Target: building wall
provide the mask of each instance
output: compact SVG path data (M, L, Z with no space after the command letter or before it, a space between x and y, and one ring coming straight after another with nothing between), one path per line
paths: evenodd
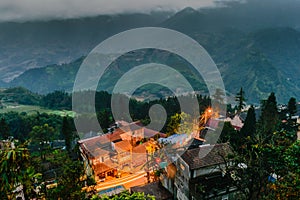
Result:
M93 173L93 169L91 167L92 161L89 160L86 156L82 148L81 147L80 145L79 149L81 153L81 156L83 160L85 171L86 175L89 176L93 176L95 178Z
M190 169L186 162L179 156L176 162L176 166L177 170L174 184L175 186L176 195L177 199L182 200L188 200L189 198L189 181L191 177Z

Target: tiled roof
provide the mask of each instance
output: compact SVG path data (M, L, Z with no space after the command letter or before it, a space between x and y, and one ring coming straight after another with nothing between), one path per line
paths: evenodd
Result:
M203 145L198 148L188 150L181 155L181 158L189 165L190 169L197 169L214 165L216 165L224 163L223 156L229 155L228 154L232 151L227 143L222 143L224 144L207 145Z
M78 141L79 144L84 144L88 146L95 145L96 143L100 144L104 144L108 142L109 142L109 137L108 139L107 135L100 135L102 136L97 136L81 140Z
M104 154L108 154L111 149L110 141L106 135L101 135L103 136L98 136L82 140L78 141L78 142L85 153L89 158L94 158Z
M125 132L121 129L117 129L112 133L110 133L106 134L108 139L112 142L114 142L122 140L121 135L122 134Z
M103 148L98 148L96 149L92 152L91 152L94 158L95 157L96 158L100 156L107 155L108 155L110 151L106 150ZM107 147L106 149L108 149Z
M112 166L108 166L108 163L102 163L100 162L94 165L93 166L94 173L97 175L101 173L105 172L112 169Z
M133 166L135 167L140 166L145 164L147 160L146 151L146 143L142 143L144 144L141 144L133 148L132 155Z
M124 141L126 140L125 136L124 138L120 137L127 131L129 132L137 130L144 129L145 135L146 138L152 137L159 132L155 131L145 128L143 128L142 124L138 121L136 122L129 123L121 128L119 128L115 129L113 133L108 133L103 135L91 137L86 139L83 139L78 142L86 155L90 158L94 158L100 156L104 154L108 154L112 149L111 148L111 142L115 143L116 150L119 151L129 151L133 147L132 146L129 141ZM121 123L126 124L125 121Z
M123 126L118 129L121 129L125 132L133 131L138 130L143 128L143 126L138 120L137 122L133 122L127 125L128 126Z
M145 148L146 144L146 143L142 144L141 144L133 148L133 153L142 154L146 154L146 146Z
M130 151L132 147L132 146L128 140L124 140L124 141L117 142L115 143L115 147L116 151L120 152L123 151Z

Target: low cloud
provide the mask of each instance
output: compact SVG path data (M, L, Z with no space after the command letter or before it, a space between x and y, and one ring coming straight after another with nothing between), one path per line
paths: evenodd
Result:
M215 6L215 0L0 0L0 21L21 21L36 20L59 19L74 18L92 16L104 14L113 14L133 12L149 12L153 10L169 10L176 11L188 7L198 8ZM222 0L227 1L229 0Z

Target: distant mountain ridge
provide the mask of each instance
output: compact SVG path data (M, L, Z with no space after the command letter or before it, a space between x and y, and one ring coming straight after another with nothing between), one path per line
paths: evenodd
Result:
M34 92L45 94L52 92L56 90L64 90L70 92L72 91L73 86L76 74L81 64L85 57L80 58L67 64L55 65L51 65L41 68L29 69L9 83L9 86L14 87L21 86L26 88Z
M205 33L196 36L197 40L207 49L217 64L225 84L226 90L234 94L238 91L240 87L244 88L249 102L256 102L268 96L270 92L275 92L280 102L287 102L288 99L293 96L300 99L300 80L296 78L299 73L299 65L295 54L300 53L300 40L296 39L300 36L299 32L289 28L277 28L275 29L266 29L247 34L240 34L236 32L238 36L236 40L231 40L232 35L220 34L212 35ZM47 66L43 68L31 69L27 71L15 79L9 84L12 86L23 86L35 92L46 93L56 90L61 90L72 91L73 84L77 72L84 58L84 56L68 64ZM178 70L187 75L188 79L195 82L195 78L186 71L187 65L166 53L162 52L143 53L138 53L136 57L132 56L127 56L117 64L113 65L109 74L111 80L102 82L103 89L111 90L113 86L123 73L131 67L140 64L159 59L167 60L168 64L175 66ZM279 42L269 43L268 39L263 39L266 32L269 37L281 37L283 41ZM285 40L294 42L293 50L287 49ZM286 48L281 48L282 44ZM197 89L203 89L201 86ZM198 80L203 84L202 80ZM294 39L291 39L293 35Z
M232 30L240 32L253 32L258 30L267 28L290 27L296 30L300 30L300 2L293 0L287 0L283 2L282 0L251 0L243 3L235 2L221 2L222 6L215 8L211 8L196 10L192 8L187 8L176 13L161 11L153 12L148 14L140 13L132 13L113 15L102 15L102 16L60 20L20 22L0 22L0 80L9 81L16 77L28 69L47 66L46 65L67 63L89 53L95 46L105 39L119 32L138 27L152 26L165 27L181 31L190 36L194 36L199 33L208 32L212 34L223 32L226 30Z
M164 20L169 14L162 12L163 13L143 14L133 14L107 15L102 16L78 19L44 21L24 22L25 23L10 22L0 23L0 80L10 81L28 69L47 66L55 63L59 64L68 63L84 55L86 55L99 43L110 36L129 29L146 26L154 26Z
M0 23L0 79L11 82L7 83L0 81L0 87L23 86L35 92L46 93L56 90L62 90L71 91L77 71L85 55L99 43L108 37L119 32L132 28L148 26L156 26L174 29L185 33L200 43L209 53L217 65L224 80L227 91L234 94L238 91L240 87L244 87L249 102L257 102L261 99L267 97L270 92L275 91L280 102L286 102L291 95L300 100L300 81L298 77L300 73L300 24L299 17L300 3L287 4L288 13L284 12L282 1L276 0L252 0L242 4L231 2L229 6L225 7L196 10L191 8L187 8L175 13L160 12L147 14L129 14L65 20L55 20L46 22ZM121 64L128 68L133 59L129 58L113 68L117 73L113 73L113 83L123 71ZM112 87L108 82L104 82L105 87ZM190 80L195 82L195 77L189 77ZM268 4L272 2L272 6L263 6ZM182 71L186 70L182 65ZM168 56L162 53L163 57Z

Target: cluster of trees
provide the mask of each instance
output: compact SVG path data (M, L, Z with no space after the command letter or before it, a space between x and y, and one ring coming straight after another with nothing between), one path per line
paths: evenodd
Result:
M35 105L40 106L51 109L57 109L61 110L63 109L70 110L72 107L72 98L70 94L66 92L62 91L55 91L51 93L44 95L34 93L27 89L22 87L16 87L14 88L9 88L4 90L0 92L0 105L1 103L3 108L5 104L10 103L15 103L25 105Z
M26 140L31 138L30 132L32 131L34 127L44 126L46 124L55 129L49 133L48 140L53 140L64 139L65 137L62 132L63 120L65 118L59 115L43 113L35 112L37 113L29 113L21 112L23 113L13 112L9 112L5 113L0 113L0 139L7 139L8 136L13 136L14 138L24 142ZM65 117L70 125L70 130L75 131L76 130L74 125L73 118L69 117Z
M24 143L18 143L15 139L10 147L0 150L0 175L1 173L0 182L0 199L15 199L18 194L22 191L26 199L36 198L40 199L44 198L49 199L85 199L85 194L82 190L82 188L85 184L82 178L84 174L84 170L82 162L77 157L71 156L67 151L59 150L60 149L49 151L47 160L41 159L33 155L30 152L28 148L28 142ZM55 173L55 179L57 186L51 189L46 189L46 184L45 180L46 172L51 172Z
M169 97L165 99L160 99L149 101L138 101L132 98L128 100L128 96L123 95L119 95L117 98L120 103L119 105L124 105L123 102L129 102L129 108L130 116L126 116L129 119L124 119L125 121L130 119L129 117L134 121L139 120L145 125L150 123L149 111L152 106L158 104L164 107L167 113L167 119L165 125L162 130L162 132L167 132L167 125L171 122L171 117L177 114L181 114L179 103L177 97ZM83 132L94 131L98 131L98 122L106 133L108 127L113 123L115 119L113 117L111 107L111 94L104 92L97 92L95 98L95 105L97 116L98 121L93 121L91 115L87 114L83 114L80 116L78 116L82 122L87 122L85 123L89 125L86 130L82 130ZM205 110L209 106L211 101L209 97L200 95L191 98L197 98L199 105L200 112ZM89 108L85 101L85 99L78 96L75 98L79 100L78 104L82 105L82 109L86 111L92 110L92 108ZM89 96L91 91L87 91L83 92L72 94L74 95L79 95L83 97L85 96ZM186 97L181 97L182 101L189 101L187 100L192 97L188 96L184 96ZM116 109L121 110L125 108L121 107ZM80 99L83 99L81 104Z
M54 92L47 94L43 96L42 97L39 104L41 106L52 109L65 110L71 110L72 106L72 101L71 96L70 94L63 91L54 91Z
M56 115L41 113L30 114L22 113L9 112L0 115L0 138L5 140L5 145L0 151L0 171L1 199L12 199L18 193L14 191L19 187L23 188L26 199L33 198L40 198L40 195L45 196L50 199L59 199L56 197L67 199L73 194L75 199L82 199L77 196L84 197L84 193L80 192L83 185L81 178L84 173L83 166L79 159L80 157L75 144L74 140L77 136L74 125L73 118L67 116L63 117ZM44 178L45 172L54 171L56 176L58 187L53 190L46 191L45 187L45 180ZM54 140L65 140L65 150L54 149L50 146ZM39 192L34 191L37 185L40 187Z
M27 105L37 105L40 103L41 97L40 95L32 92L22 87L16 87L14 88L9 88L0 92L0 100L3 102L17 103ZM1 105L1 101L0 103Z
M240 131L236 131L230 127L224 127L224 131L226 132L226 136L221 137L222 143L225 140L229 141L234 153L227 158L223 158L227 161L227 166L226 173L231 175L233 181L233 185L237 187L240 192L241 198L250 200L259 199L298 199L300 192L300 163L299 155L300 151L300 144L297 140L297 128L294 121L289 119L285 121L287 112L290 116L296 113L296 102L294 98L290 98L288 109L282 112L286 114L280 115L278 109L275 94L271 93L267 100L262 101L262 105L261 114L258 120L256 120L255 109L251 106L247 114L243 127ZM280 116L285 116L284 119Z
M1 120L0 133L1 139L5 139L4 144L0 150L0 195L0 199L14 199L17 194L18 189L23 190L26 199L34 198L61 199L85 199L85 193L81 191L85 183L82 179L84 172L84 168L79 156L78 147L73 141L77 136L74 125L73 118L67 116L63 117L56 115L49 115L45 113L39 113L31 114L10 112L1 114ZM53 189L47 190L45 186L47 178L47 173L54 173L57 186ZM61 140L65 140L65 149L55 149L51 147L51 143L55 140Z
M66 110L71 110L72 106L72 98L71 94L61 91L57 91L44 95L40 95L33 93L26 89L22 88L11 88L4 91L3 95L10 94L11 101L21 104L36 105L51 109ZM149 111L150 107L156 104L159 104L163 106L167 112L167 124L171 122L171 116L173 116L180 113L180 106L177 97L169 97L165 99L159 99L151 101L138 101L132 98L128 100L128 97L124 95L119 95L119 100L125 102L129 101L130 117L134 120L141 120L145 125L150 123ZM98 121L94 122L90 120L91 116L86 114L78 116L88 121L89 126L82 132L97 131L98 126L93 123L100 123L105 133L107 129L114 121L111 109L111 103L112 95L104 91L95 92L95 106ZM0 118L5 118L8 124L12 124L10 119L6 118L13 118L19 123L14 123L13 127L11 127L11 132L13 136L17 136L19 139L19 131L15 129L24 130L22 133L26 139L29 132L26 128L24 129L23 125L26 126L27 122L22 125L23 118L28 118L27 114L22 112L23 117L19 116L11 117L13 115L19 115L16 113L10 113L9 116L0 116ZM84 97L82 98L75 98L79 101L82 100L82 103L78 102L82 107L85 111L93 110L92 105L87 104L85 96L91 96L92 91L83 91L72 94L73 96ZM209 106L211 101L209 97L200 95L197 95L197 99L199 103L200 112L205 110ZM216 93L216 98L223 98L218 93ZM167 131L167 125L161 130L165 132ZM184 100L190 98L189 96L180 98ZM27 99L32 99L29 101L25 100ZM47 124L53 125L47 122ZM23 98L16 98L21 97Z

